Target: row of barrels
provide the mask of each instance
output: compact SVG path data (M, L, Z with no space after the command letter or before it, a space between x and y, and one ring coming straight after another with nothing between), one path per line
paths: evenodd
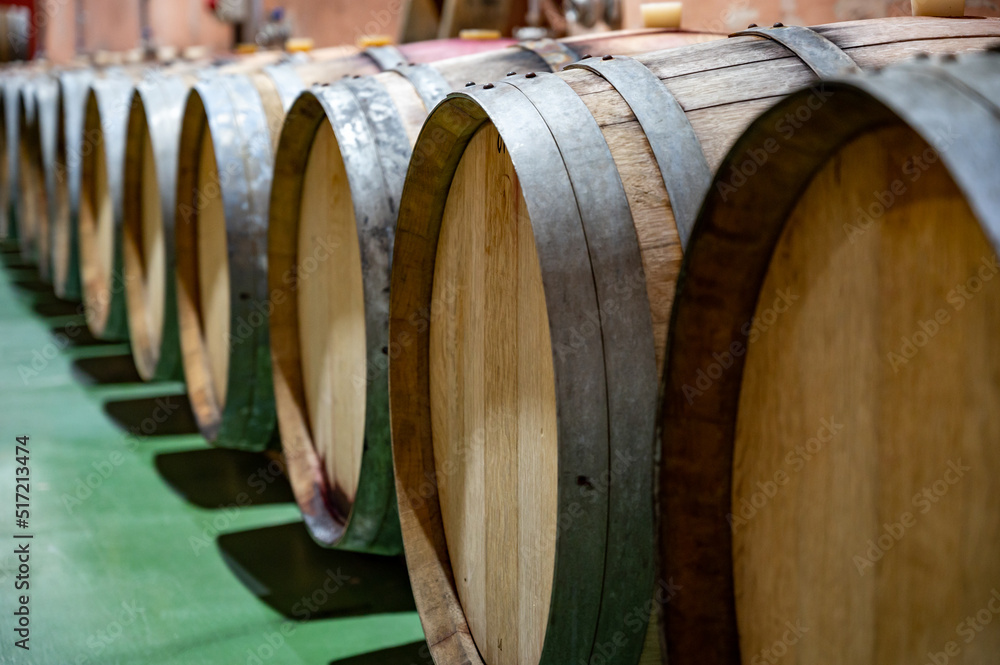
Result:
M868 20L808 28L755 26L730 37L662 31L513 44L440 42L280 61L179 65L154 78L139 70L56 74L57 156L82 146L74 191L72 166L48 176L45 130L26 109L46 106L37 77L3 79L8 157L12 140L43 156L7 161L7 184L33 167L36 193L69 173L66 194L51 196L66 221L36 211L32 228L23 185L10 194L21 248L38 261L49 260L57 293L72 298L76 272L89 327L98 338L129 339L142 378L157 380L183 375L200 429L213 444L255 450L281 445L293 489L313 538L324 545L391 555L403 550L431 654L438 664L985 662L1000 650L997 591L998 288L989 283L999 270L1000 21L973 18ZM77 236L43 260L41 237Z

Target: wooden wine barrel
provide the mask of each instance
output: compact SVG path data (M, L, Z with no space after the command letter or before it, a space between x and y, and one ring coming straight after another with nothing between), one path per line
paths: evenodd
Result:
M40 159L38 123L35 96L36 76L30 76L19 89L18 104L18 122L17 165L16 214L20 254L23 261L33 264L37 262L38 234L38 219L43 210L43 184L39 176L37 165Z
M24 66L16 68L5 82L3 90L4 100L4 125L6 148L6 174L4 186L8 203L8 236L17 237L17 229L19 213L20 186L19 169L21 159L20 137L23 124L22 115L22 90L30 81L32 76L36 73L34 67Z
M104 77L93 80L87 97L80 154L82 158L78 229L78 245L81 285L87 325L93 335L101 340L126 340L128 334L126 318L121 244L122 206L122 185L125 143L130 97L134 83L134 79L123 72L109 71Z
M956 663L991 662L1000 651L1000 626L994 621L1000 528L995 509L1000 460L995 444L1000 436L1000 359L996 336L1000 299L997 253L1000 248L1000 56L991 54L927 59L827 86L828 99L797 132L782 132L780 122L810 103L811 90L793 95L755 121L722 161L689 245L671 327L663 418L663 563L683 592L666 608L665 636L674 663L744 664L768 650L789 662ZM763 147L773 155L734 188L731 174L744 171L747 155Z
M78 233L84 123L85 110L90 87L95 77L95 71L90 69L80 69L61 72L57 75L58 89L57 125L54 178L54 207L52 219L52 281L55 294L62 299L74 301L79 300L82 294L80 276L78 244Z
M268 242L270 280L272 352L280 430L293 485L307 524L318 541L337 546L357 542L350 516L370 517L369 496L381 497L376 509L396 513L393 497L387 383L388 291L392 239L401 188L412 146L429 109L449 91L472 79L487 81L503 77L512 70L530 71L573 61L579 54L648 50L717 39L717 35L656 31L591 35L562 43L544 42L509 48L503 54L449 59L438 63L399 68L373 77L340 82L302 94L288 115L276 157ZM331 293L330 283L343 285Z
M624 663L637 659L652 598L668 604L667 626L677 619L679 598L698 604L699 594L669 574L654 582L654 419L672 301L684 245L713 171L748 124L781 97L824 76L891 63L918 53L983 49L998 42L1000 23L992 20L903 18L844 23L808 29L779 27L639 57L590 58L557 75L516 76L451 95L431 113L417 141L401 199L393 259L390 303L389 376L394 463L407 562L427 640L437 663L586 663L613 650ZM825 98L822 86L780 129L796 133ZM684 506L697 516L704 493L722 492L705 484ZM668 643L671 664L703 661L674 658L677 647ZM748 159L781 160L754 152ZM684 632L667 628L670 640Z
M58 84L53 76L45 74L37 77L34 89L36 112L36 142L33 148L34 156L32 161L33 177L38 183L37 251L39 276L42 282L48 284L53 284L53 254L54 220L56 213L56 187L57 183L56 162L56 148L58 137L58 107L59 103Z
M178 317L185 381L200 431L217 446L260 450L272 444L276 433L267 321L269 307L266 262L267 207L271 188L274 134L299 89L318 80L335 80L364 66L363 72L438 55L449 44L458 51L497 49L493 43L450 40L444 45L435 42L369 49L366 54L312 65L268 68L265 76L220 76L193 86L184 111L179 149L177 209L174 216Z
M16 69L5 69L0 80L0 239L14 238L15 232L15 224L11 221L12 211L12 199L10 195L10 157L8 153L9 137L12 129L8 127L8 118L16 118L16 111L8 111L8 96L12 94L12 89L16 81Z

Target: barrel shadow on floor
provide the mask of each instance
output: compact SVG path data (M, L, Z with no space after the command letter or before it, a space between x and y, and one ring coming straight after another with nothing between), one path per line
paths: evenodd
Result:
M433 661L430 655L425 641L420 641L393 648L376 651L330 662L329 665L433 665Z
M95 346L102 345L117 344L120 342L108 342L95 338L89 330L83 318L79 316L71 321L56 325L51 328L52 335L61 335L68 346L75 347Z
M193 450L157 454L154 459L155 467L167 484L188 502L198 507L215 509L221 506L242 505L263 505L294 502L294 494L285 476L283 462L261 453L215 448L200 448Z
M82 305L59 299L54 296L43 296L36 299L32 306L33 311L38 315L45 318L52 317L63 317L80 314Z
M26 271L21 271L21 274L15 274L12 279L12 282L19 290L37 294L47 295L51 293L52 289L51 285L46 284L42 282L35 276L30 276L30 270Z
M403 557L385 557L322 548L314 542L301 521L245 531L225 534L218 537L218 545L224 560L236 577L259 599L276 611L293 620L315 620L324 618L415 611L415 606Z
M141 383L142 380L137 371L132 356L126 353L114 355L79 358L73 360L71 372L76 379L86 385L97 385L131 383Z
M198 427L186 394L172 394L156 397L147 397L105 402L104 412L121 428L145 437L172 436L198 433ZM100 360L91 358L78 360L74 363L84 360ZM136 381L140 380L136 374Z

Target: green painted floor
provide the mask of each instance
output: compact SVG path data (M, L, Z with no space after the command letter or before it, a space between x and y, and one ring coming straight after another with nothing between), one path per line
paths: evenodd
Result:
M6 245L0 268L0 663L48 665L96 664L405 665L429 663L402 561L320 549L307 536L285 479L276 475L277 466L267 456L210 449L197 433L180 383L141 384L133 369L126 345L95 342L85 331L75 306L58 301ZM30 542L29 598L30 652L15 647L18 567L14 548ZM14 526L16 436L30 435L30 516L27 530ZM14 533L34 535L31 539L14 540Z

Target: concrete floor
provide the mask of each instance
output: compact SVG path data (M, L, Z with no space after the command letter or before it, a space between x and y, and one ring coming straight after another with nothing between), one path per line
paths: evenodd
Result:
M321 549L308 538L287 484L266 456L211 449L196 432L181 383L142 384L133 369L127 345L95 342L86 332L76 306L58 301L7 245L0 266L0 662L38 665L117 664L328 665L422 665L429 662L402 561ZM14 526L16 436L30 435L30 516L27 530ZM29 593L30 652L14 647L17 595ZM18 570L14 547L30 542L30 591L14 591ZM32 539L13 539L14 533L34 535Z

